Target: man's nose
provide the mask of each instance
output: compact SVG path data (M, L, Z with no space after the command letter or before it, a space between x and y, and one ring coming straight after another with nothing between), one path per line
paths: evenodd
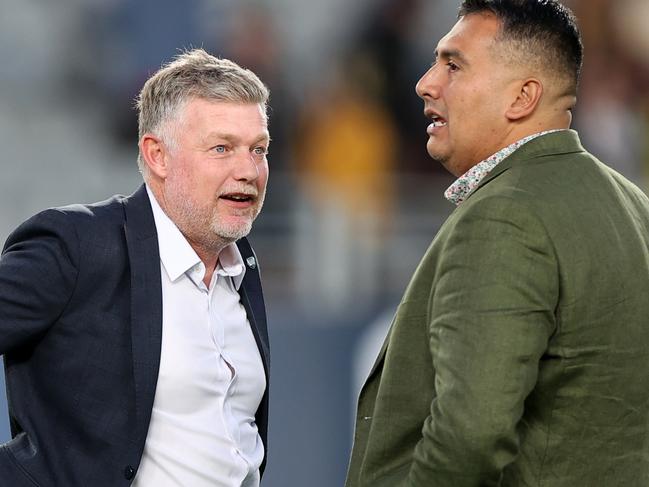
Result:
M254 181L259 177L259 167L258 162L252 152L243 149L240 154L237 155L234 171L235 180Z
M434 99L439 98L440 94L440 89L438 79L433 65L421 78L420 78L416 85L415 91L420 98L425 99L428 97Z

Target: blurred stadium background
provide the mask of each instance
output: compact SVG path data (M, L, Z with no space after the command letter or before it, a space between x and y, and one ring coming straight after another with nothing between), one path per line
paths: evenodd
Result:
M42 208L70 203L98 201L115 193L130 194L142 181L136 169L137 123L132 101L147 76L185 47L201 47L255 70L271 88L271 177L266 207L250 236L262 263L273 355L271 401L270 455L264 487L329 487L342 485L351 443L353 414L357 392L413 269L452 206L441 195L453 179L425 156L426 123L413 86L431 62L435 43L455 23L456 0L275 0L271 1L177 0L0 0L0 237L2 242L18 223ZM585 34L586 60L575 126L592 153L647 189L649 117L649 0L570 0ZM0 443L10 438L4 398L0 392Z

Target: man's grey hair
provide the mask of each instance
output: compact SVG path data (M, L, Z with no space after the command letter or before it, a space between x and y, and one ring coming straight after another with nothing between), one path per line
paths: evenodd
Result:
M136 107L138 111L138 135L140 140L145 133L151 133L159 137L172 148L175 143L174 135L169 128L169 123L179 112L190 99L197 98L218 101L251 104L260 104L266 114L269 95L269 90L255 73L238 65L232 61L212 56L202 49L193 49L180 54L169 63L163 66L146 81L136 100ZM138 168L146 178L147 168L140 153L138 157Z

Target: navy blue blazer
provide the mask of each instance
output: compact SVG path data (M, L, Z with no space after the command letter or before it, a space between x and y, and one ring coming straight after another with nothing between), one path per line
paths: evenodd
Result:
M149 424L159 368L162 326L162 300L159 249L154 219L146 191L143 185L130 197L116 196L104 202L45 210L25 222L9 236L0 259L0 354L4 355L7 392L12 440L0 446L0 486L112 487L131 484L140 462ZM263 296L257 265L248 266L239 292L264 364L267 383L269 378L269 345ZM267 442L268 386L255 417L265 447ZM245 262L254 252L245 238L237 242Z

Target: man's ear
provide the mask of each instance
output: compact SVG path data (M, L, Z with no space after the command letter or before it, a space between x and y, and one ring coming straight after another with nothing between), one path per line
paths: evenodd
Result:
M543 84L538 78L529 78L517 83L517 90L514 102L508 108L505 114L509 120L514 121L522 119L532 114L538 106L543 93Z
M168 150L160 138L152 134L148 133L142 136L139 142L139 146L141 157L151 173L161 179L165 179L167 175L167 159L166 157Z

